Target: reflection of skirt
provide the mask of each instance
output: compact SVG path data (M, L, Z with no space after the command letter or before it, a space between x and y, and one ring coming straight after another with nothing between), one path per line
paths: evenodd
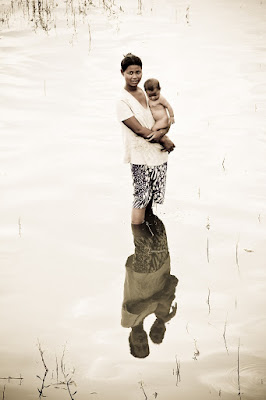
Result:
M154 203L162 204L164 200L165 192L166 181L167 163L156 166L139 165L135 164L131 164L131 170L132 174L133 182L134 193L133 208L145 208L152 199Z
M162 267L169 256L167 238L164 225L160 219L155 215L150 215L144 224L132 226L132 230L134 237L135 252L132 258L131 268L136 272L143 273L149 273L157 271Z

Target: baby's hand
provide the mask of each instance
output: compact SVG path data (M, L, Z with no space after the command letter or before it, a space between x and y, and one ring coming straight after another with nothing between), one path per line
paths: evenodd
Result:
M174 150L175 146L174 144L168 137L164 136L161 141L160 143L163 145L163 149L160 150L162 151L166 151L170 153L170 152Z
M170 117L170 123L173 124L175 123L175 121L174 117Z

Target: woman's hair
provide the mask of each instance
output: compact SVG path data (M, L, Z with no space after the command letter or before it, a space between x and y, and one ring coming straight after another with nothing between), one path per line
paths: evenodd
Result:
M150 78L152 79L148 79L144 84L144 88L146 92L147 90L152 91L156 89L161 90L160 84L158 80L153 78Z
M141 350L136 351L135 345L132 342L132 332L131 332L128 339L129 341L130 352L132 356L133 356L136 358L145 358L150 354L148 342L148 338L146 333L145 331L145 335L146 347L143 346L141 349Z
M121 62L121 68L123 72L131 65L137 65L141 67L142 69L142 62L140 58L136 56L131 53L127 53L124 57L122 61Z

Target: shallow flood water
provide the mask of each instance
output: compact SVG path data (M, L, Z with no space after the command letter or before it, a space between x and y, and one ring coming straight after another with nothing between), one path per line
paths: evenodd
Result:
M88 3L74 1L60 2L35 2L0 2L0 33L1 55L0 234L0 397L6 400L49 398L54 399L178 399L235 399L262 400L266 398L265 297L266 169L265 165L266 69L266 2L257 0L137 1ZM121 312L127 258L135 251L130 223L132 188L129 167L122 162L122 139L115 113L115 99L123 83L120 73L120 61L127 51L139 55L143 62L143 81L152 76L160 80L163 94L174 107L176 122L169 133L177 147L169 157L166 199L164 205L154 210L164 225L167 236L172 274L179 279L175 294L177 313L166 325L165 338L160 346L150 342L150 355L144 359L134 358L129 351L128 337L130 330L121 326ZM148 316L144 323L147 333L154 321L154 316Z

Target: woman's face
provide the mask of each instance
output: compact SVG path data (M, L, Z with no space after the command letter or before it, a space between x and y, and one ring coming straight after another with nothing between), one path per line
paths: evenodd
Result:
M140 81L142 77L142 69L140 66L136 65L129 65L126 70L121 72L125 79L126 85L126 86L134 88L134 87L138 87L137 86Z

